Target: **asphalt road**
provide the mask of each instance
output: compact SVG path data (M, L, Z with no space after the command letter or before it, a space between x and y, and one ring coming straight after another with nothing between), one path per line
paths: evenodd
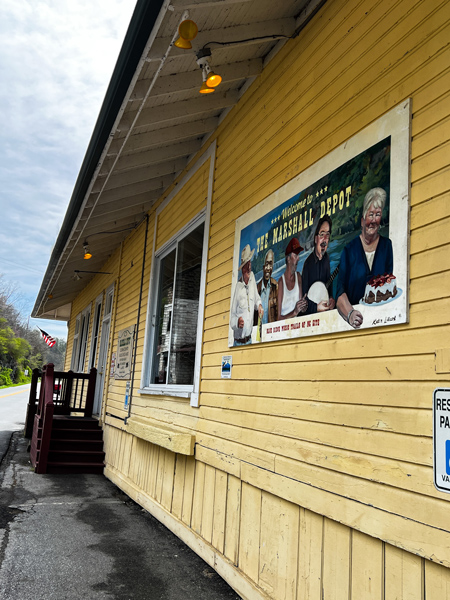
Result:
M27 404L29 396L30 383L22 386L0 389L0 461L2 460L8 448L12 433L19 430L23 430L26 416Z
M0 600L241 600L240 596L207 564L159 522L129 498L102 475L37 475L31 468L26 439L17 431L12 434L6 430L12 441L0 466ZM21 399L20 395L10 396L4 394L0 401L8 416L7 404L9 399ZM17 419L10 414L11 418L1 422L21 427L22 418Z

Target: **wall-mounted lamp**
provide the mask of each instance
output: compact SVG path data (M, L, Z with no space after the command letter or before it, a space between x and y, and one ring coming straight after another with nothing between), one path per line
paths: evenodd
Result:
M83 245L84 255L84 259L88 260L89 259L93 256L91 255L89 247L86 241Z
M213 72L209 64L209 58L211 55L211 50L208 48L203 48L196 54L197 58L197 63L202 70L203 84L199 91L201 93L210 93L221 83L222 79L220 75Z
M273 41L283 39L289 39L289 37L296 37L299 32L297 31L291 36L286 36L282 34L278 35L278 34L256 37L243 40L235 40L228 42L209 41L196 53L197 59L197 63L202 70L203 79L203 83L199 91L200 93L205 94L212 93L217 86L221 83L222 79L220 75L213 72L209 64L209 57L211 57L211 50L208 46L213 44L225 47L229 46L232 47L243 42L262 41Z
M123 229L117 230L101 231L90 235L86 237L83 246L84 255L83 258L87 260L93 257L88 244L88 238L99 235L111 234L120 233L126 231L135 229L139 225L137 224Z
M80 273L99 274L113 274L110 272L93 271L85 270L74 270L74 273L73 280L78 281L82 279L82 277L78 274Z
M200 89L199 88L199 93L204 94L209 94L214 92L215 90L216 89L207 86L206 81L203 81L203 83Z
M186 19L180 23L178 30L179 36L178 40L174 44L175 46L182 49L192 49L191 40L195 38L198 32L198 28L195 22L189 19Z

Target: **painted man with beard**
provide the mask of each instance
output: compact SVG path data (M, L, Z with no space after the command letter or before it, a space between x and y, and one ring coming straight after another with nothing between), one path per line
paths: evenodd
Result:
M332 229L332 222L329 216L325 214L319 221L315 231L314 242L314 249L307 258L304 264L302 274L302 290L303 294L307 294L314 282L321 281L326 287L329 283L330 277L330 260L327 251ZM309 298L307 314L318 312L317 304ZM330 296L328 302L325 301L323 310L330 310L335 308L335 300ZM326 289L329 295L330 290Z
M277 307L278 285L276 280L272 276L274 261L274 254L272 250L268 250L265 256L262 279L258 282L257 287L258 294L260 295L262 305L264 310L264 314L262 320L262 324L277 321ZM255 320L254 324L256 325L259 317L255 311Z

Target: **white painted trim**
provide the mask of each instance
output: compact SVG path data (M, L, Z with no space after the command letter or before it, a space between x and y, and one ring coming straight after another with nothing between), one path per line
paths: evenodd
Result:
M162 385L148 383L148 378L152 370L154 354L152 349L155 348L155 336L156 332L155 328L157 321L159 283L160 275L160 267L162 259L177 247L177 242L185 238L192 231L203 224L205 229L205 209L202 209L191 221L182 228L176 232L176 234L156 252L152 260L152 270L155 274L151 278L153 286L149 295L151 299L150 312L148 316L150 316L151 327L148 340L149 353L148 355L149 359L147 375L147 383L143 388L151 393L167 395L180 395L171 393L176 392L187 393L189 398L190 392L195 391L195 370L197 363L198 352L196 352L196 361L194 367L194 385L190 386ZM201 294L203 280L206 276L206 271L203 264L204 254L205 235L203 241L202 268L199 295L199 307L197 322L197 345L199 342L199 332L202 328L200 320L200 308L202 303L204 304L204 298ZM200 301L203 297L203 302Z
M76 324L79 320L79 325L78 334L74 333L74 338L72 350L71 363L71 370L78 372L84 372L85 363L86 363L87 346L89 339L91 320L90 321L92 302L91 302L77 315L75 323L75 332L76 330ZM86 331L83 326L83 321L88 315L89 319ZM83 359L81 356L81 352L84 344ZM75 365L75 360L78 354L78 359ZM75 346L75 341L77 342Z
M104 313L102 317L103 321L108 315L111 316L113 311L114 305L114 295L115 283L113 283L106 289L105 294L105 308L106 310L108 296L109 297L110 295L112 298L111 309L110 313L106 314Z
M80 343L83 356L82 357L80 353L80 361L78 367L78 372L85 372L86 362L87 348L89 341L89 337L91 326L92 302L82 311L81 325L83 325L83 317L85 318L85 322L86 328L80 332L81 334Z
M209 168L207 199L207 203L205 212L204 233L201 280L199 294L198 325L197 331L196 346L197 349L195 357L193 391L190 401L190 405L194 407L199 407L199 392L200 382L201 364L203 352L203 345L204 317L206 297L206 278L208 262L209 240L212 200L215 165L216 141L210 146L212 153Z
M105 396L105 392L109 387L112 351L112 344L111 342L114 338L114 332L117 307L117 297L115 303L116 282L117 280L117 293L119 288L119 278L105 289L105 301L102 319L102 325L100 335L100 346L102 333L105 323L109 318L109 329L105 362L105 375L103 379L103 384L101 392L99 415L101 415L101 420L104 421L107 407L107 401L104 401ZM111 308L111 312L105 315L105 311L108 303L108 297L110 294L112 299ZM122 259L123 241L120 246L120 254L118 259L119 271Z
M96 352L99 350L99 340L101 332L102 316L103 305L102 307L104 291L102 293L97 296L94 303L94 307L92 325L90 345L89 353L88 366L89 371L95 364L95 357L92 356L93 352L93 348L94 330L96 325L97 309L98 305L101 305L100 313L97 324L98 330ZM91 363L94 361L94 364Z
M156 395L164 395L168 396L186 398L190 398L192 392L193 386L177 386L169 385L165 386L154 384L155 385L149 384L148 386L139 390L139 394ZM190 389L183 389L188 387Z
M160 260L163 258L173 250L176 246L177 241L185 237L198 226L205 222L206 211L206 207L198 212L189 222L180 229L166 242L155 252L155 259Z
M216 150L216 141L214 141L206 151L180 181L178 184L156 210L153 241L151 268L144 340L142 371L139 394L167 395L177 397L190 398L191 406L198 407L203 337L203 324L205 304L206 284L206 278L209 244L209 235L215 162ZM154 325L157 298L152 293L155 289L158 280L160 259L180 237L184 237L189 230L200 224L204 220L204 234L201 281L199 295L199 305L197 335L196 345L197 349L194 370L194 386L162 386L149 384L151 358L155 332ZM181 189L204 164L210 159L206 208L201 211L169 240L156 250L156 242L158 227L158 218L160 214L178 194Z
M81 312L76 316L75 323L74 335L72 345L72 352L70 366L70 370L76 371L75 359L78 353L78 346L80 338L81 313ZM76 329L78 324L78 330Z
M143 356L142 363L140 387L139 393L143 393L142 390L145 389L149 379L149 359L150 351L149 349L151 346L148 339L152 331L153 327L150 323L153 301L151 293L155 286L156 269L154 262L155 258L157 231L158 217L156 212L155 215L155 219L153 237L153 241L149 290L147 304L146 318L144 336Z

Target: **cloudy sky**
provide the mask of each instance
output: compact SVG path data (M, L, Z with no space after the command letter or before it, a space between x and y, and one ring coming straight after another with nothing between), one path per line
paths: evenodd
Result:
M28 316L33 307L84 156L135 5L135 0L0 0L0 112L2 119L0 140L0 272L6 280L17 285L22 301L24 316ZM31 319L30 324L36 324L55 336L66 337L66 323Z

